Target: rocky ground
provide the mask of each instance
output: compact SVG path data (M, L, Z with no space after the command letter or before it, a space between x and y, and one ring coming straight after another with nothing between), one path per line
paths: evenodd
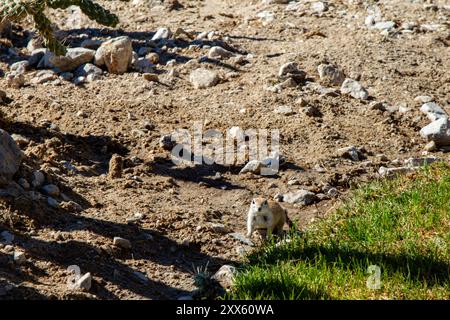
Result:
M11 37L2 39L0 62L2 71L0 115L0 182L0 299L37 298L80 299L185 299L192 296L194 270L199 267L214 273L223 265L237 264L252 243L246 238L246 213L253 196L283 199L290 216L301 228L333 211L354 184L398 172L409 171L424 163L440 159L449 162L450 124L447 114L450 110L450 5L445 1L318 1L246 0L168 1L134 0L130 2L98 1L121 18L117 29L104 28L89 20L76 8L49 10L47 14L57 26L57 34L70 49L66 57L57 57L41 47L32 30L31 19L13 27ZM227 165L173 165L170 156L170 135L177 129L192 130L196 122L225 134L230 128L280 130L280 157L284 159L279 172L268 177L255 172L239 173L246 163ZM78 266L81 279L73 283L72 269Z

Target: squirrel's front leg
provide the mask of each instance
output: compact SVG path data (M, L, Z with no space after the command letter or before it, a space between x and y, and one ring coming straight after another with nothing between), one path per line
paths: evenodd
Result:
M248 214L247 225L247 237L249 238L251 237L254 230L254 218L252 214Z

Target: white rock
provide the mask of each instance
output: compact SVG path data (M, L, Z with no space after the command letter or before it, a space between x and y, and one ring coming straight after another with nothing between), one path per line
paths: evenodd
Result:
M262 11L257 14L257 16L262 23L264 27L265 26L266 26L275 20L275 15L273 12L269 11Z
M317 2L313 2L311 5L311 10L318 13L321 13L328 10L328 6L327 3L319 1Z
M41 39L37 38L32 38L32 39L28 41L27 45L27 49L30 53L38 49L40 49L44 47L43 45L43 41Z
M434 141L439 146L445 146L450 145L450 120L443 117L432 122L420 130L420 135L425 138L429 141Z
M130 38L126 36L122 36L107 41L103 43L97 50L95 54L95 64L99 66L105 65L110 73L121 74L125 73L128 69L131 64L133 51L132 47L132 43Z
M275 113L280 114L286 115L286 116L294 114L293 113L293 111L291 107L286 105L284 105L277 107L274 111Z
M91 289L92 281L92 277L91 273L86 273L75 282L75 289L83 289L87 291L88 291Z
M313 203L317 200L317 198L315 194L307 190L306 190L301 189L296 191L288 193L283 195L283 202L285 202L293 204L298 204L309 205Z
M14 262L18 265L20 265L26 262L26 257L24 252L15 251L13 257Z
M423 104L420 109L420 111L427 115L428 118L432 121L439 120L437 119L444 118L448 118L448 114L440 107L437 104L433 102L430 102Z
M201 89L210 87L214 86L218 83L219 79L218 75L216 72L201 68L200 68L191 72L190 77L190 81L196 89Z
M240 170L239 174L241 174L249 172L253 173L258 174L261 172L261 168L264 166L262 162L258 160L251 160Z
M367 91L359 82L349 78L347 78L342 84L341 89L341 93L345 94L349 94L351 96L356 99L365 100L367 100L369 95Z
M242 140L244 139L244 130L237 126L233 126L235 127L231 127L228 131L228 135L233 139Z
M159 28L154 35L151 40L154 41L165 39L167 39L171 37L172 33L170 29L165 27L161 27L163 28Z
M381 30L385 30L389 31L391 29L395 27L395 22L391 21L387 21L383 22L380 22L376 23L371 27L374 29Z
M432 102L434 100L431 96L421 95L422 96L418 96L414 98L414 101L425 104L425 103Z
M212 59L225 59L234 56L234 53L223 48L219 46L215 46L211 48L208 53L208 57Z

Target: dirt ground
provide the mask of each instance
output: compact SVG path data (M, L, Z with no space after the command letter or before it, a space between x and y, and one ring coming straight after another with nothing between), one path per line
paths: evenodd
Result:
M201 42L181 37L159 49L160 60L157 66L159 82L150 82L132 70L122 75L105 74L102 79L79 86L63 81L27 85L19 89L7 88L5 79L0 79L0 86L7 93L8 101L0 105L2 128L30 140L22 147L27 157L15 179L30 179L32 170L45 171L46 181L60 186L66 205L56 209L48 206L45 196L0 198L0 231L7 230L15 235L12 248L0 243L0 287L11 286L0 299L85 299L176 299L193 291L193 269L202 266L214 273L222 264L237 264L248 246L222 230L213 227L213 223L221 223L231 232L246 234L246 216L251 199L257 195L273 198L276 194L303 188L319 194L321 200L310 206L286 205L290 216L302 228L332 211L354 184L376 178L380 166L392 167L408 158L422 155L426 143L418 131L430 122L419 110L421 104L413 99L421 95L431 96L437 104L450 113L450 8L442 1L328 1L329 7L326 12L312 12L310 1L301 1L298 10L287 11L287 4L266 4L262 1L215 0L167 2L137 0L129 2L97 1L121 17L117 29L104 28L69 10L52 10L47 14L64 32L66 45L76 46L86 38L103 40L124 34L132 38L135 51L146 45L159 27L180 28L192 34L217 31L212 39ZM231 127L280 130L280 148L287 161L278 174L270 177L238 173L242 166L197 165L192 167L173 165L169 153L158 146L160 137L182 128L190 130L196 121L202 122L205 129L217 129L224 133ZM348 77L359 80L371 95L368 101L361 101L339 93L339 87L321 87L317 67L324 62L335 64ZM294 60L307 75L308 83L274 92L266 89L277 83L279 66ZM200 66L217 71L221 79L218 85L204 89L195 89L189 81L189 73ZM94 278L89 293L69 290L67 286L69 265L78 265L83 273L90 272ZM380 7L384 21L395 21L394 31L387 34L366 27L367 6L376 3ZM205 60L210 45L219 44L242 55L245 59ZM15 27L12 41L20 55L27 55L26 45L31 24L27 22ZM349 146L364 147L366 160L354 161L336 156L336 149ZM120 154L125 160L122 178L108 178L108 164L113 154ZM12 56L3 47L0 66L5 74L10 64L21 59ZM24 251L28 260L19 267L11 262L11 250ZM130 250L113 247L113 237L127 238L133 246ZM292 106L292 115L276 114L274 109L283 105ZM304 103L319 110L319 116L310 117L303 111ZM389 111L380 111L369 107L374 101L385 102ZM273 21L265 21L256 15L265 11L273 12ZM411 22L417 26L411 32L402 32L402 24ZM338 189L338 197L328 196L326 192L331 186ZM137 212L144 216L138 222L126 222ZM448 160L448 154L438 151L428 154ZM165 65L172 58L178 61L174 67ZM27 81L33 77L34 70L26 72ZM175 68L178 77L168 71Z

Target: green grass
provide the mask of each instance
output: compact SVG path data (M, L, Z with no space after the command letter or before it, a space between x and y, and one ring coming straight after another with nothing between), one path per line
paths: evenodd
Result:
M236 277L234 290L225 298L232 299L449 299L450 285L450 165L439 164L425 168L419 172L391 180L376 181L360 187L352 192L352 196L333 214L323 220L316 223L302 234L292 235L291 242L276 247L273 241L249 255ZM381 271L380 280L382 286L378 289L369 289L366 283L370 275L367 268L372 265L378 266Z

